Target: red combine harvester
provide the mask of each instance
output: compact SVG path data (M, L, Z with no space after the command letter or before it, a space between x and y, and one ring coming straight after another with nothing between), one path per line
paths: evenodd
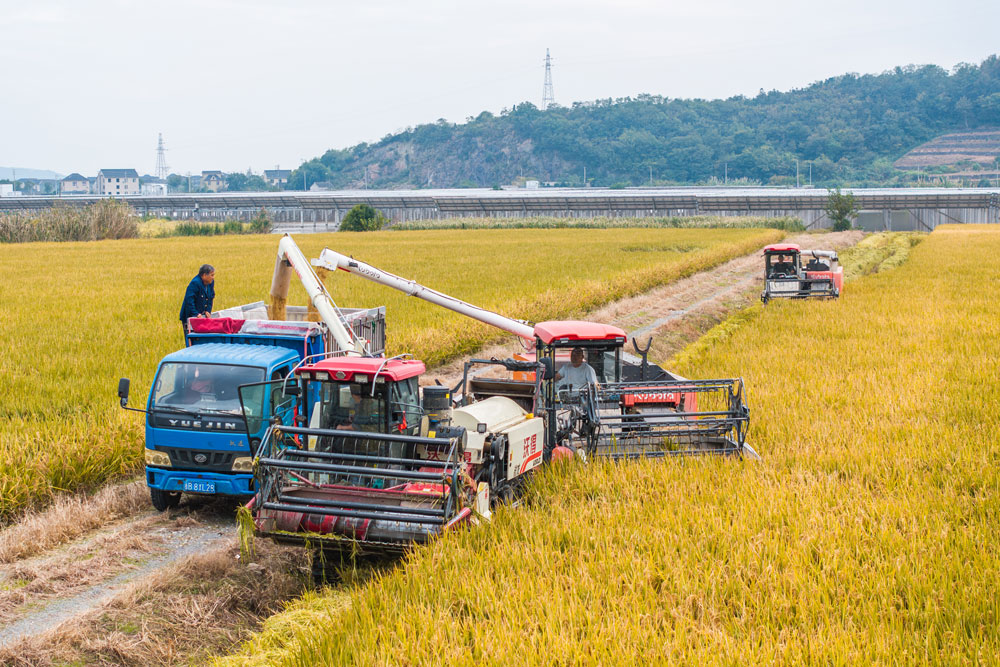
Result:
M812 250L801 250L797 244L775 244L764 247L765 271L765 285L761 297L762 302L766 305L771 298L838 297L843 286L843 269L838 264L838 257L836 251ZM801 264L804 256L809 258L805 265Z
M396 553L451 526L489 516L491 504L513 499L529 474L556 454L622 459L706 453L757 456L745 441L749 417L741 379L686 380L623 352L626 334L616 327L588 322L545 322L534 325L482 309L326 249L314 265L345 271L403 291L513 333L527 342L530 349L521 359L473 359L466 363L463 380L456 388L418 385L425 364L402 356L388 359L341 352L305 361L286 378L240 387L241 399L250 430L255 415L278 415L257 447L255 471L257 494L249 505L258 534L352 553ZM581 350L597 381L574 385L565 381L574 373L557 364ZM487 378L470 371L483 365L511 372L515 377Z

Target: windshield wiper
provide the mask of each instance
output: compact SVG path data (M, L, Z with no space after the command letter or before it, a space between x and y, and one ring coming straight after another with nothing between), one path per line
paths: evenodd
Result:
M243 413L241 409L218 409L206 408L201 411L207 413L222 414L226 414L242 416Z
M200 417L202 413L181 408L177 408L172 406L158 406L154 405L151 411L166 411L181 414L185 414L190 415L196 417Z

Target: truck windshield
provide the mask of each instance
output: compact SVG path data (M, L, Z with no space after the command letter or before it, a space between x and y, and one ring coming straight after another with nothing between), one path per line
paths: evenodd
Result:
M326 428L380 432L385 431L386 417L386 384L376 385L374 398L371 394L371 384L326 382L322 382L320 395L321 411L320 422L322 428Z
M155 382L150 409L174 409L192 412L242 414L238 391L240 385L264 381L265 369L257 367L194 363L164 363Z

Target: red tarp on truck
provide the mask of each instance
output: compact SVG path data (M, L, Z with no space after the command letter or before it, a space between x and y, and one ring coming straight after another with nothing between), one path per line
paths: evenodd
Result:
M189 326L192 333L221 333L226 334L239 333L245 321L242 319L224 317L220 318L192 318L188 320Z

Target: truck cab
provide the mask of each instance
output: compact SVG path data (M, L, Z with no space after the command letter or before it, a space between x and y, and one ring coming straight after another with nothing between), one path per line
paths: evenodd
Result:
M146 405L145 445L146 477L154 507L161 511L177 505L182 493L190 493L246 497L254 493L250 445L261 440L263 428L260 424L256 431L248 433L238 390L241 385L285 378L300 360L300 355L288 348L275 345L208 343L188 347L168 355L160 362ZM281 406L265 405L265 420Z
M288 422L295 408L295 399L271 392L266 401L256 401L256 412L242 410L240 386L281 382L307 361L342 354L326 323L308 321L309 313L306 307L287 306L282 320L268 319L269 309L262 301L214 313L212 318L192 319L186 347L165 356L159 363L145 406L145 471L153 506L161 511L178 506L182 493L224 496L246 499L254 493L252 457L271 421ZM341 309L344 325L367 342L376 355L384 350L385 308ZM123 379L118 389L122 407L127 407L128 381Z

